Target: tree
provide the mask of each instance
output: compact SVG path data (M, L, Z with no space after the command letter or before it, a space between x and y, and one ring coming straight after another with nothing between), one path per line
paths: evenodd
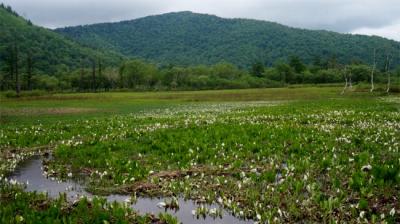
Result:
M96 64L95 60L92 60L92 89L95 93L97 88L96 79Z
M373 64L371 75L371 87L370 92L373 92L374 90L374 74L376 67L376 49L374 49Z
M230 79L230 80L238 78L240 76L240 72L237 68L237 67L229 63L223 62L224 63L219 63L211 67L212 71L217 77L226 79Z
M252 66L251 70L251 74L257 77L262 77L265 70L265 69L264 65L260 62L255 62Z
M98 59L98 74L99 80L103 80L102 75L102 66L101 59Z
M371 69L369 66L365 65L355 65L351 64L353 65L348 66L349 71L351 75L351 81L356 82L368 82L370 77L369 76Z
M344 88L341 93L343 95L347 89L348 88L349 80L348 82L347 69L347 64L344 68L344 70L343 75L345 80L345 84Z
M119 80L121 90L123 87L124 89L124 77L125 63L124 63L120 66L119 71Z
M127 61L121 65L120 70L120 76L123 81L125 87L134 88L141 86L142 87L147 87L152 84L154 84L154 76L155 78L158 71L156 66L152 64L148 63L145 62L139 59L133 59L135 60L131 60Z
M315 67L322 68L324 65L320 56L316 55L318 56L314 56L313 58L312 65Z
M15 70L14 61L14 50L13 46L10 45L8 48L7 61L7 69L8 77L5 78L6 85L5 89L13 89L14 87L14 68Z
M31 52L29 50L27 57L27 86L28 90L32 91L32 79L33 65L33 61Z
M334 55L330 57L327 62L327 68L331 68L334 69L338 67L339 65L339 63L337 61L337 57Z
M81 60L80 77L79 87L80 91L83 91L84 89L84 74L85 76L84 71L84 64L83 60Z
M19 52L18 45L15 43L14 42L13 49L13 68L15 75L15 85L16 95L19 96L20 94L21 88L19 76L19 70L18 66L19 56Z
M391 74L389 70L390 70L391 57L390 56L388 52L386 59L385 68L385 72L387 75L387 87L386 91L388 94L390 90L391 80Z
M290 66L286 63L282 62L278 62L275 66L275 68L278 72L280 76L281 82L284 83L288 83L292 80L293 76L293 72L294 74L292 67Z
M293 68L296 73L301 73L306 70L306 67L298 56L291 56L289 60L289 65Z

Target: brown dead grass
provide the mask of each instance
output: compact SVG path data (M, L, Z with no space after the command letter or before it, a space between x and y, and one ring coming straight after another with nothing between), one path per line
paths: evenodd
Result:
M87 113L94 112L98 112L98 109L92 108L80 108L66 107L63 107L59 108L1 108L0 111L0 115L3 116L21 116L42 115L57 115L72 114Z

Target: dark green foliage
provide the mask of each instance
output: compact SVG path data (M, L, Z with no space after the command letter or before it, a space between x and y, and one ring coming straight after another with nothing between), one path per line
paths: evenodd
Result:
M323 31L309 31L290 28L273 23L241 19L224 19L214 16L190 13L191 12L172 13L129 21L59 29L57 32L65 34L68 38L45 28L34 26L7 7L0 6L0 90L24 90L43 89L49 91L71 90L76 91L106 91L117 88L146 90L181 89L220 89L274 87L290 84L317 83L339 83L344 81L343 64L351 62L347 74L353 83L368 82L371 71L370 60L373 49L377 49L378 68L374 77L377 83L386 83L388 75L384 73L386 51L394 53L400 48L399 43L376 37L355 36ZM391 82L395 85L399 82L399 74L393 73ZM114 51L137 59L123 61L124 57ZM397 58L393 57L392 64L399 64ZM95 50L86 46L94 47L102 50ZM73 42L69 37L82 43ZM395 86L390 90L398 91Z
M11 224L18 223L85 223L95 224L117 223L125 224L130 223L151 223L151 217L146 215L140 216L135 213L132 209L117 203L106 203L106 200L101 198L94 198L92 201L84 197L72 205L67 202L66 195L60 195L58 199L53 200L42 194L24 192L20 187L8 185L1 181L0 190L0 223L9 223ZM162 215L160 223L175 223L173 218L167 215Z
M291 56L289 60L289 65L293 68L296 73L301 73L306 70L306 67L298 56Z
M10 81L13 75L10 76L10 63L16 64L15 56L10 58L10 49L16 46L18 49L18 66L14 66L14 74L17 67L19 70L20 78L25 77L23 82L21 82L22 89L29 89L33 88L32 83L27 82L26 76L33 78L34 75L45 74L53 76L59 76L79 67L81 60L96 59L101 58L107 66L118 65L122 58L118 53L108 52L94 50L76 43L69 39L50 30L33 25L28 21L14 13L10 8L2 6L0 9L0 69L1 85L2 89L9 89ZM85 67L89 67L91 64L85 64Z
M293 77L294 73L292 68L287 64L281 61L274 66L276 71L278 75L277 78L278 78L277 81L281 81L283 83L287 83L291 81Z
M153 64L149 64L144 62L140 60L132 60L126 62L121 65L120 70L120 74L122 81L123 79L122 86L124 88L133 88L139 86L151 86L155 84L157 69Z
M325 31L314 31L292 28L275 23L245 19L225 19L210 15L180 12L147 17L139 19L114 23L106 23L57 29L59 33L64 34L80 42L94 47L114 50L128 56L140 57L167 65L172 63L178 65L214 64L223 60L241 67L249 68L256 60L266 65L271 65L279 59L286 59L290 55L296 55L309 65L317 58L321 61L329 61L329 65L333 67L338 63L347 64L356 60L371 64L373 50L378 48L377 57L378 64L384 62L385 57L384 52L389 51L393 55L398 55L400 44L397 42L378 37L370 37L359 35L342 34ZM394 63L399 64L397 58Z
M255 76L260 77L262 76L265 70L264 66L261 62L257 62L252 65L251 74Z

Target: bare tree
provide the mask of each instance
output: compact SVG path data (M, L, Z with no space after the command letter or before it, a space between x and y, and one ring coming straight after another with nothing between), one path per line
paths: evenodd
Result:
M31 52L29 50L27 58L27 84L28 90L32 91L32 79L33 65L33 61Z
M9 46L8 52L9 52L7 59L8 67L8 74L7 89L9 89L14 88L14 84L13 86L14 80L14 68L15 70L14 61L14 48L13 46Z
M120 81L119 79L120 85L121 90L123 87L124 89L124 75L123 77L124 73L123 75L125 68L125 64L122 64L122 66L120 66L119 71L119 75Z
M390 70L391 57L390 56L388 52L386 59L385 67L385 71L387 75L388 79L386 92L388 93L390 92L391 78L391 74L389 70Z
M344 68L344 73L345 85L341 93L343 95L348 87L349 82L348 84L347 69L347 64Z
M15 84L16 92L17 96L20 96L21 87L20 84L19 73L18 69L19 51L18 47L16 43L14 43L13 50L13 54L14 58L13 63L15 75Z
M349 88L352 89L353 88L352 83L352 73L350 68L349 70L349 77L348 75L349 81Z
M96 63L94 59L92 62L92 88L95 93L96 91L96 87L97 89L96 82Z
M371 75L371 87L370 92L373 92L374 90L374 74L376 67L376 49L374 49L373 64Z
M100 59L98 59L98 75L100 82L100 86L101 84L103 79L102 74L102 64Z
M83 60L81 60L81 64L80 75L80 82L79 87L81 92L83 92L84 88L84 64Z

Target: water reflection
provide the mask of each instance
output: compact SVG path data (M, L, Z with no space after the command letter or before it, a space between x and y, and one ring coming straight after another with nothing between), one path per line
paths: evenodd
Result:
M66 193L68 200L72 201L77 199L81 196L93 197L93 195L85 190L83 183L80 183L72 180L62 181L58 181L54 179L48 178L43 174L42 158L39 156L35 156L30 159L22 163L16 170L10 178L14 179L21 183L26 183L26 191L46 192L49 196L54 198L59 196L60 193ZM191 212L200 206L191 200L185 200L182 198L177 198L179 205L179 209L177 210L166 209L160 206L156 206L160 203L164 201L164 198L138 198L136 203L131 206L141 214L148 213L157 214L162 212L166 212L177 217L180 222L197 224L204 223L236 223L241 224L254 222L247 220L240 220L222 209L222 218L215 218L208 216L197 219ZM104 198L106 198L108 202L124 202L131 197L128 195L110 195ZM208 209L218 209L220 205L214 204L209 205L205 204L203 206Z

